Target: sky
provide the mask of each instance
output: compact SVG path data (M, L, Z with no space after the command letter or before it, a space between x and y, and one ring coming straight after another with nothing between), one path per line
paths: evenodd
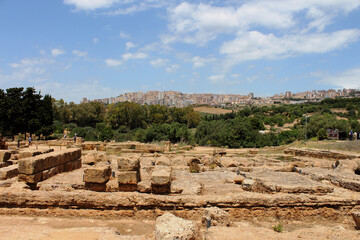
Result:
M84 97L91 99L114 97L126 92L149 91L177 91L188 93L247 94L252 91L256 96L264 97L287 91L298 92L327 89L360 88L360 0L216 0L210 1L142 0L0 0L0 89L14 87L32 87L44 94L49 94L54 98L77 103Z

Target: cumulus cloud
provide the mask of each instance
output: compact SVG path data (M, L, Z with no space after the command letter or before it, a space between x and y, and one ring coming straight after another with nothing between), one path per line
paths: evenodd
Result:
M64 3L69 5L73 5L77 8L75 9L84 10L94 10L100 8L107 8L111 6L115 3L120 2L120 0L64 0Z
M112 66L112 67L121 65L123 62L122 60L114 59L106 59L105 62L108 66Z
M112 59L110 58L105 60L105 62L108 66L112 66L112 67L121 65L127 61L132 60L136 60L148 58L148 55L145 53L141 52L137 52L135 53L127 53L123 54L121 59Z
M99 39L97 38L93 38L93 42L94 44L98 43Z
M85 51L73 50L72 53L77 56L82 57L86 56L88 53Z
M271 33L270 34L266 34L256 31L245 32L239 33L237 37L232 41L226 42L221 46L220 51L221 54L225 54L228 58L227 60L229 65L232 65L241 62L260 59L274 59L283 58L300 54L315 53L324 53L345 47L349 44L356 41L360 38L360 30L356 29L351 29L347 30L342 30L331 33L313 33L289 35L278 37Z
M150 63L153 67L160 67L166 65L169 61L168 59L158 58L157 59L151 60Z
M321 73L316 75L321 78L320 82L323 83L330 84L341 88L358 89L360 88L360 67L356 68L349 69L343 72L333 75Z
M177 71L180 67L180 65L178 64L173 64L171 65L166 68L166 72L168 73L172 73Z
M315 29L318 31L324 31L325 27L332 23L333 19L340 14L349 12L359 7L360 3L358 0L331 0L327 1L321 0L304 1L292 0L255 0L238 3L238 6L214 6L202 3L198 4L193 4L184 2L168 10L169 23L168 27L170 34L162 36L162 41L167 44L178 41L194 44L202 45L215 38L220 34L232 34L241 31L250 31L255 28L262 27L270 29L278 30L297 31L301 30L306 32Z
M134 43L130 42L126 42L126 50L128 50L132 48L135 48L136 46Z
M198 56L196 56L192 58L193 66L193 68L198 68L206 66L206 64L212 62L216 60L216 59L212 57L210 58L202 58Z
M55 49L57 48L51 50L51 55L55 57L59 55L61 55L65 53L66 52L60 49Z

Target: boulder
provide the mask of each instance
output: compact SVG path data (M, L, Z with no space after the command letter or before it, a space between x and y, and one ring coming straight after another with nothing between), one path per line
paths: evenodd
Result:
M8 161L11 157L11 151L7 150L0 150L0 163L2 163Z
M230 226L230 217L229 213L217 207L211 207L209 208L205 208L205 210L204 214L202 218L202 222L203 226L207 227L216 226Z
M196 226L194 222L177 217L172 214L168 212L161 216L156 219L155 232L155 240L171 240L175 239L190 240L195 240L197 236L197 230Z
M242 184L245 179L245 177L241 175L236 175L234 179L234 183L237 184Z

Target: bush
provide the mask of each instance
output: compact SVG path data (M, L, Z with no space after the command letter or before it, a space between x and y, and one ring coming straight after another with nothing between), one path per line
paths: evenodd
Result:
M325 129L323 128L322 128L317 132L317 136L318 140L322 140L327 139L327 133Z

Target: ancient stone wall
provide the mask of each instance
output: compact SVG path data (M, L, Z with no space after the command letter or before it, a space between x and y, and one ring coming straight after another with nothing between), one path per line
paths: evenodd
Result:
M19 181L23 181L29 184L33 184L35 185L39 182L51 177L59 173L71 171L75 169L81 168L82 164L81 159L81 149L68 149L60 151L44 154L29 158L21 159L18 163L19 176Z

